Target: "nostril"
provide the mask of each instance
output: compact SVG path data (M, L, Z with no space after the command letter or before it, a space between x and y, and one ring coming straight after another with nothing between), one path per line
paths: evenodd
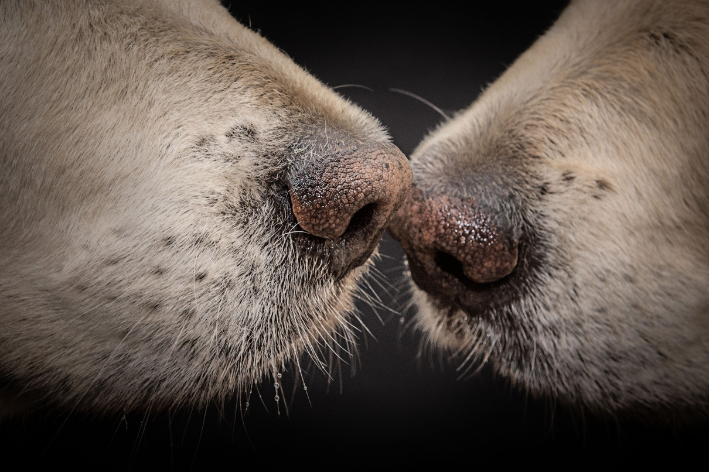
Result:
M378 205L375 201L364 206L355 213L351 219L342 237L346 237L370 226L374 218Z
M435 264L444 272L448 273L462 282L470 280L465 275L462 263L457 259L451 255L445 252L437 251L434 257Z
M467 286L471 286L471 284L482 285L497 281L505 277L509 272L503 275L501 274L485 279L476 275L474 279L467 274L471 272L469 268L467 272L462 262L455 257L443 251L437 251L434 257L434 261L437 267L442 271L452 276Z

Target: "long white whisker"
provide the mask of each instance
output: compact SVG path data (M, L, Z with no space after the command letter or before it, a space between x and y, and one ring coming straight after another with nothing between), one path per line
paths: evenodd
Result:
M413 93L400 89L394 88L390 88L389 91L406 95L416 99L432 108L434 110L447 120L452 119L448 115L439 108L427 100Z
M375 91L369 87L358 84L342 84L344 85L340 85L332 87L330 87L334 90L336 90L342 88L361 88L367 90L371 92Z

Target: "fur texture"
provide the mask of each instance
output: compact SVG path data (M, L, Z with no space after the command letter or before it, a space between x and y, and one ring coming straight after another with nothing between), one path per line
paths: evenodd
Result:
M427 290L413 289L419 310L416 320L430 342L448 349L462 361L461 373L489 361L498 373L531 392L600 411L652 411L654 415L682 411L709 412L709 131L709 3L705 1L581 0L572 2L555 24L466 110L428 136L413 154L414 183L420 195L401 208L391 230L406 249L414 280ZM482 214L503 230L514 246L507 253L517 259L511 274L480 284L461 270L455 251L438 242L425 243L424 239L436 233L419 213L426 204L457 214Z
M74 0L7 0L0 2L0 369L6 408L26 398L65 407L103 411L199 404L245 391L266 373L276 373L305 350L322 367L321 350L342 347L351 340L352 293L364 267L330 270L333 243L312 253L313 237L303 236L290 209L287 177L302 161L314 162L350 149L393 149L385 132L375 119L329 90L256 33L237 23L218 2L208 0L102 1Z

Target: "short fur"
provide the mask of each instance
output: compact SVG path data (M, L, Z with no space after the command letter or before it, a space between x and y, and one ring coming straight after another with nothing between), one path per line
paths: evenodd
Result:
M104 412L198 404L239 393L305 351L316 359L321 349L345 343L351 335L347 325L355 283L366 269L360 267L342 276L331 273L322 258L308 257L293 244L294 223L283 178L293 162L355 143L375 147L390 140L377 121L318 82L262 37L236 22L216 0L3 0L0 4L0 300L0 371L6 410L25 398L42 400L36 403Z
M581 0L572 2L555 24L466 110L428 136L413 154L414 183L422 192L482 201L514 226L520 239L520 261L514 273L489 288L493 299L483 311L465 311L450 299L414 289L418 309L417 322L432 343L448 348L465 360L464 370L489 361L500 374L533 393L550 396L598 411L650 411L654 412L709 411L709 75L709 1Z

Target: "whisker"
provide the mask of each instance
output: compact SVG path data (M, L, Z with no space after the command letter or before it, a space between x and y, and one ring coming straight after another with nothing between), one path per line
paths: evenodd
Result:
M388 280L385 275L375 268L372 268L372 271L370 272L371 278L386 294L390 298L394 298L393 293L389 290L394 288Z
M254 384L255 389L256 388L258 396L263 406L267 413L269 413L268 409L265 403L258 387L258 384Z
M357 84L342 84L344 85L340 85L332 87L331 88L335 90L342 88L361 88L367 90L371 92L375 91L369 87L363 85Z
M452 119L448 115L439 108L427 100L413 93L400 89L394 88L390 88L389 91L406 95L416 99L432 108L434 110L447 120Z
M290 231L288 232L283 234L284 237L289 235L302 233L303 234L309 234L305 231Z

